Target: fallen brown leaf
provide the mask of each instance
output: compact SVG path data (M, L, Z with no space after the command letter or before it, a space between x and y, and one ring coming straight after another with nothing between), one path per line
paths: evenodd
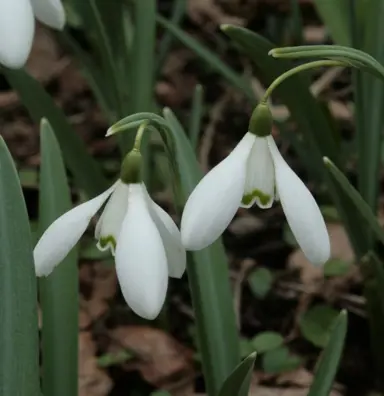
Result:
M89 332L80 332L79 337L79 396L107 396L112 387L112 381L106 373L98 367L95 355L96 350L95 345Z
M91 265L83 265L80 270L80 277L82 284L91 290L88 296L81 296L80 305L80 314L79 318L80 326L83 329L87 327L93 322L102 316L108 309L108 301L115 295L117 286L117 279L115 269L102 263L96 263Z
M146 326L127 326L117 328L111 332L112 338L122 346L113 345L113 349L124 347L131 351L136 355L138 359L125 365L126 370L139 370L145 380L154 385L162 389L172 389L180 387L180 383L190 382L194 377L192 361L193 352L181 344L162 330Z

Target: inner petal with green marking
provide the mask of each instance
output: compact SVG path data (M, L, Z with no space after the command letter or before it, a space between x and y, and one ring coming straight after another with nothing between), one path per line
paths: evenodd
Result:
M116 247L116 240L113 235L109 235L105 236L101 236L97 244L97 248L102 251L106 251L106 250L110 249L113 255L115 255L114 254Z
M256 201L263 206L267 206L273 198L272 196L261 191L261 190L256 189L251 192L244 195L243 196L241 203L246 206L250 205Z

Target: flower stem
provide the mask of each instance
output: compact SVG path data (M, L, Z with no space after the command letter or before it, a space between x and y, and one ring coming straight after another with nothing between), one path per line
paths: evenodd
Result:
M300 72L320 67L329 66L327 67L334 66L345 66L345 63L341 61L331 60L318 60L320 61L315 61L303 64L302 64L287 71L274 80L271 84L267 89L260 103L267 103L268 100L274 89L276 88L283 82L290 77Z
M133 148L134 151L139 151L140 153L141 144L142 140L145 130L148 125L148 121L144 121L140 126L136 134L136 135Z

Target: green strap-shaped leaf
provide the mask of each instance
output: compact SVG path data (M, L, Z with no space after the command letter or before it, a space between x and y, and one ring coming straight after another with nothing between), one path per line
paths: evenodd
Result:
M40 396L39 382L37 296L30 231L27 212L21 188L13 161L4 141L0 135L0 323L0 395Z
M384 244L384 231L379 224L375 215L369 206L359 193L350 183L344 174L327 158L325 158L324 161L326 168L330 173L333 178L342 190L346 197L354 207L356 211L360 214L376 237L379 240ZM367 249L366 253L369 251Z
M348 8L350 0L315 0L314 3L318 12L320 16L330 33L335 43L342 45L350 45L351 43L349 24L348 17Z
M331 391L333 382L337 372L338 367L341 357L344 345L345 338L347 330L347 311L342 311L336 320L328 343L323 352L317 367L313 383L312 384L308 396L328 396Z
M252 377L252 374L256 357L256 353L252 353L240 363L226 380L223 385L219 393L219 396L248 396L249 391Z
M106 189L108 185L101 171L101 168L92 157L88 153L84 144L75 132L60 109L55 104L53 100L36 80L25 72L21 70L16 70L4 69L2 71L10 84L18 93L23 103L27 108L33 120L38 124L42 118L47 118L52 126L63 153L64 159L67 166L74 176L79 187L85 190L88 195L93 197Z
M76 396L78 387L77 381L78 375L78 277L77 260L78 256L75 249L63 260L48 277L40 279L40 299L42 311L42 362L43 366L42 377L43 391L44 395L66 396L70 395ZM55 135L47 121L43 119L40 132L41 150L40 195L39 204L39 230L41 235L55 219L71 208L70 192L60 149Z
M203 88L199 83L195 88L193 97L191 113L189 127L189 138L191 145L194 150L197 148L198 144L201 126L203 114L203 105L204 95Z

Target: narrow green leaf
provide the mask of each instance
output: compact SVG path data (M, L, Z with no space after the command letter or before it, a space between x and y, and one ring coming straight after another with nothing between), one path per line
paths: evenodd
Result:
M33 120L37 123L44 117L48 119L53 128L62 151L65 162L74 176L79 187L85 190L89 196L94 196L104 191L107 187L107 183L98 164L88 153L84 144L71 127L61 110L57 107L52 99L37 81L22 70L16 70L4 69L3 72L9 83L18 93L23 103L27 108Z
M320 347L324 347L327 343L329 339L331 332L332 326L334 321L338 315L337 311L329 306L324 304L319 304L314 306L304 313L299 322L300 329L302 333L305 338L316 346Z
M203 88L200 84L196 85L193 97L191 115L190 114L189 137L190 141L193 149L196 150L198 144L201 126L203 113Z
M131 79L131 102L129 112L134 113L146 111L151 111L153 108L155 57L156 31L156 0L141 0L135 2L134 8L135 12L135 28L133 46L133 51L134 56L131 61L132 72Z
M115 110L115 118L117 118L121 112L121 102L119 94L119 88L118 75L112 44L109 39L107 26L104 22L99 3L97 0L90 0L86 1L75 1L73 3L82 19L84 23L85 30L93 44L93 49L97 52L103 77L108 81L108 85L113 102L112 110ZM108 13L112 12L109 8Z
M364 105L361 104L360 112L364 111L364 125L359 125L361 129L358 134L365 143L361 146L357 146L358 151L357 156L358 160L361 165L361 174L358 175L358 180L359 190L362 196L375 213L378 205L379 186L378 182L380 169L380 149L382 138L382 128L384 121L384 112L381 110L384 105L384 87L383 80L378 82L375 77L365 73L362 77L363 97ZM384 26L383 22L384 14L384 2L380 0L371 0L367 6L367 11L364 23L365 32L363 50L373 57L383 66L384 60L384 46L380 44L377 38L384 36Z
M347 311L342 311L339 315L334 324L329 341L323 352L318 364L317 367L313 382L309 391L308 396L328 396L332 388L332 386L337 370L340 361L347 329Z
M349 0L315 0L314 3L318 12L326 27L329 31L335 43L341 45L351 45L350 32L349 27L348 14Z
M327 168L337 184L339 185L344 193L346 198L352 203L356 211L361 214L362 218L366 221L370 228L374 233L379 240L384 243L384 232L377 220L377 218L368 205L356 189L351 185L346 177L328 158L324 158L324 162Z
M188 277L196 319L199 348L202 356L202 362L209 395L215 395L225 379L237 364L239 360L239 341L237 333L235 316L229 282L229 274L226 255L220 239L208 248L192 253L193 261L189 261L187 267ZM185 201L189 196L202 176L201 172L192 148L182 127L170 109L164 109L164 116L170 127L175 147L175 153L180 175L181 186Z
M154 107L154 85L155 69L156 37L156 9L157 5L155 0L141 0L134 2L134 17L135 25L130 68L130 83L131 93L129 102L129 106L121 117L124 117L127 113L130 114L146 111L152 111ZM143 176L144 180L149 182L153 173L150 168L150 151L149 138L145 135L141 145L144 163L143 168ZM120 137L120 145L123 155L132 148L134 135L125 134Z
M0 273L0 318L1 322L0 333L0 395L40 396L39 382L37 296L30 230L27 211L17 173L11 156L2 137L0 136Z
M88 53L82 49L80 45L71 36L66 30L60 34L61 41L73 54L76 57L85 77L97 100L105 115L111 123L115 121L116 117L114 106L114 93L111 91L109 82L103 77L102 71Z
M201 44L195 39L186 33L181 29L164 18L159 15L157 17L157 22L164 28L171 33L182 43L193 51L226 79L245 94L252 103L255 103L255 96L249 83L245 79L230 68L219 58L212 52Z
M42 310L42 359L43 369L42 382L44 395L66 396L70 395L76 396L78 388L78 307L78 277L77 260L78 256L76 250L72 250L70 254L55 269L47 278L41 278L39 283L40 289L40 299ZM40 191L39 208L39 222L40 236L52 222L65 212L71 208L70 194L61 153L55 134L46 120L42 120L40 133L41 149Z
M284 341L283 337L279 333L271 331L266 331L259 334L252 339L251 343L253 347L258 354L261 354L266 352L277 348L283 345Z
M165 60L172 43L172 39L173 37L171 33L167 31L162 38L159 46L157 64L157 74L161 73ZM170 22L175 26L179 26L185 13L187 3L186 0L175 0L173 3L172 13Z
M252 353L239 364L225 381L218 395L219 396L247 396L249 392L252 376L252 374L256 357L256 353Z

